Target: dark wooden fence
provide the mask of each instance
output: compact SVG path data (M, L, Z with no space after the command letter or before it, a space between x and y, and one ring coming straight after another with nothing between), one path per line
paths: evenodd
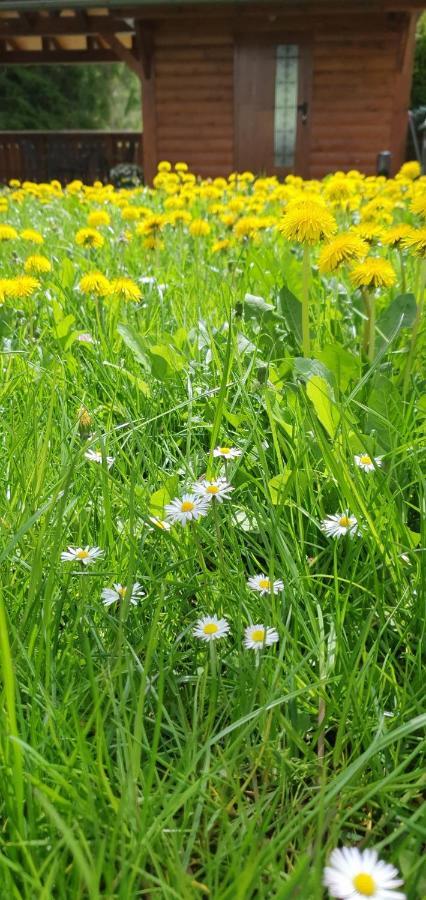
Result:
M55 132L26 131L2 131L0 135L0 182L8 182L11 178L34 181L47 181L58 179L62 184L77 179L90 183L97 179L104 182L108 180L110 169L120 163L136 163L142 166L142 134L138 132L67 131Z

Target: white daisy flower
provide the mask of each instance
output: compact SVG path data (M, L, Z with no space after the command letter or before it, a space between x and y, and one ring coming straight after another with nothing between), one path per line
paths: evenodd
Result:
M90 333L80 333L77 338L77 340L83 343L88 343L93 344L95 343L94 339Z
M321 530L329 537L338 537L349 534L350 538L360 533L360 529L356 518L346 511L332 515L328 515L321 523Z
M104 551L97 547L92 547L87 546L84 548L76 548L68 547L67 551L62 552L61 557L61 561L75 561L80 562L85 566L87 566L103 555Z
M328 889L332 897L342 900L363 900L366 896L375 900L406 900L406 895L395 889L404 884L397 869L393 866L380 860L376 851L368 849L361 851L357 848L344 847L335 849L331 854L328 866L324 868L323 883Z
M193 486L194 493L210 500L216 500L221 503L225 499L229 499L229 495L234 488L229 484L225 478L221 478L214 480L205 480L195 483Z
M374 471L376 467L381 467L383 463L382 462L382 457L371 457L366 453L362 453L362 454L354 456L354 460L356 465L362 470L366 472L370 472Z
M87 460L98 463L98 464L102 464L103 459L102 452L89 449L84 455ZM111 468L116 458L110 456L106 456L105 458L108 468Z
M279 579L272 582L265 574L261 574L255 576L249 577L247 584L249 588L263 595L272 592L276 594L282 591L284 587L283 581Z
M244 639L244 646L246 649L261 650L263 647L271 645L277 642L279 638L277 631L271 627L267 627L262 624L255 624L245 628Z
M150 515L149 520L156 528L157 528L161 530L168 531L170 531L171 526L166 520L162 520L157 517L151 516Z
M127 592L127 586L119 583L114 583L113 588L103 588L101 595L103 603L107 607L121 600L123 600ZM140 583L136 582L130 587L130 604L136 606L141 598L145 596L145 592L143 591Z
M213 457L221 457L227 459L236 459L242 455L242 451L237 448L233 447L230 448L226 447L216 447L213 452Z
M193 494L188 493L183 495L182 499L176 498L169 503L165 507L166 518L173 524L178 523L185 525L192 520L196 520L201 517L207 515L209 505L209 501L204 497L199 497Z
M193 630L194 636L204 641L209 642L219 639L227 635L230 628L228 621L224 618L220 619L216 616L205 616L198 620Z

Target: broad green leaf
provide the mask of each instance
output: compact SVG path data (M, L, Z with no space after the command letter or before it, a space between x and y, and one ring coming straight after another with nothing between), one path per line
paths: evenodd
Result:
M351 381L356 381L360 375L360 366L358 358L338 344L326 345L322 350L317 353L318 360L323 363L326 367L335 377L336 383L340 390L345 391Z
M63 288L70 288L74 284L75 274L75 269L71 260L66 256L64 256L62 262L58 275L59 281Z
M294 360L294 373L298 376L308 380L314 376L318 376L328 382L331 386L333 383L333 379L331 374L327 367L319 360L300 357L296 357Z
M288 471L273 477L268 482L268 486L271 498L272 505L278 505L282 501L285 489L291 473Z
M302 304L298 299L289 289L285 284L279 292L279 298L280 310L290 331L295 337L299 344L302 340Z
M252 293L246 293L244 299L244 303L246 307L249 307L250 311L255 315L261 313L261 314L266 313L274 312L276 310L272 304L266 302L263 297L251 294Z
M133 328L123 323L118 323L117 330L127 347L132 351L135 357L147 371L151 370L150 362L146 352L146 348L143 343L141 338Z
M55 333L56 337L60 339L67 335L73 325L75 321L75 317L70 314L63 318L56 324Z
M334 394L331 386L326 380L318 375L313 375L309 380L306 387L307 394L313 405L317 416L319 420L331 438L335 438L340 421L340 414L334 399Z
M148 384L142 379L130 372L126 369L122 367L109 362L105 360L105 365L110 367L118 371L122 375L131 383L141 391L145 396L149 397L151 392Z
M153 493L150 498L149 507L151 515L158 517L161 517L164 511L165 505L169 503L172 498L171 497L166 487L163 487Z
M381 314L376 323L377 330L376 345L376 351L380 352L399 331L402 328L412 327L416 316L416 305L414 293L405 293L397 296Z
M173 373L181 371L186 366L186 359L179 353L177 349L166 344L158 344L148 348L152 359L151 368L154 375L161 379L170 377Z

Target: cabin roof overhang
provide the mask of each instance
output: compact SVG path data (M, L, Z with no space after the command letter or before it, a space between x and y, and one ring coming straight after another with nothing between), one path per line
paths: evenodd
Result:
M241 18L242 7L246 7L247 15L300 14L314 17L319 15L383 13L391 17L412 13L424 7L424 0L283 0L279 3L268 0L166 0L87 0L0 0L0 64L25 64L109 62L123 61L140 77L149 77L153 43L150 22L167 17L189 19L199 17L201 7L203 18L234 17L236 22Z

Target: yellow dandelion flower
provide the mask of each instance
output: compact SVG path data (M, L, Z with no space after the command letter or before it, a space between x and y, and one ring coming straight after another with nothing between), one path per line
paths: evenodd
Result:
M206 236L210 233L211 229L210 224L205 220L201 218L194 218L189 227L189 231L191 235L195 237L200 236Z
M11 296L13 296L13 290L14 280L10 278L0 278L0 304L6 299Z
M382 243L392 248L400 248L404 240L409 237L413 230L411 226L405 223L394 226L385 231L382 238Z
M110 215L104 210L94 210L89 213L87 218L88 226L96 228L97 227L104 225L106 226L110 224L111 220Z
M220 222L228 228L232 228L237 219L237 215L233 212L229 212L220 216Z
M321 203L309 200L295 203L288 208L281 223L279 224L278 229L288 241L309 245L316 245L319 241L330 239L337 230L337 223L329 211Z
M78 425L81 430L87 430L92 424L92 417L85 406L81 406L78 412Z
M21 230L19 237L23 240L37 244L43 244L44 240L43 236L37 231L31 228Z
M40 281L32 276L25 275L21 275L11 280L10 295L15 298L24 299L33 295L40 287Z
M13 240L18 237L18 233L14 227L6 224L0 226L0 241L4 241Z
M416 229L412 229L410 234L402 241L403 247L409 249L416 255L422 258L426 258L426 227Z
M422 217L422 218L426 218L426 191L422 191L422 192L414 196L411 203L410 208L413 213Z
M364 240L371 244L382 239L385 230L379 225L374 222L366 222L356 226L351 230Z
M262 226L260 220L255 216L243 216L233 225L233 231L236 236L240 238L256 236Z
M326 244L321 251L318 262L320 273L330 273L335 271L342 265L352 261L361 259L367 255L369 249L368 244L357 235L348 232L337 235L331 242Z
M20 180L12 178L12 179L9 180L9 187L13 189L19 188L21 185L21 184Z
M121 213L123 221L137 221L140 217L140 212L138 207L128 205L122 209Z
M25 262L24 267L25 272L34 272L38 274L46 273L51 271L52 265L50 261L47 257L40 255L35 254L28 257Z
M104 243L104 238L96 229L90 228L82 228L77 231L75 238L76 243L81 246L98 249L102 247Z
M376 288L386 288L392 286L396 280L396 275L394 270L388 261L378 257L369 257L354 267L350 274L350 280L355 287Z
M170 162L168 161L160 161L158 164L158 172L164 173L168 173L171 172L172 167Z
M115 279L111 283L111 294L112 294L126 301L136 301L140 300L142 296L140 288L133 280L127 277L120 277Z
M227 250L231 247L231 241L228 239L222 239L214 242L211 249L212 253L216 253Z
M0 212L6 212L8 208L8 201L6 197L0 197Z
M192 219L191 214L187 210L183 209L176 209L168 214L168 220L171 225L174 225L180 222L187 225L191 223Z
M109 294L111 289L111 284L105 275L98 271L86 273L79 282L79 290L84 294L88 295L105 296Z
M154 235L150 235L145 238L143 242L143 248L150 250L159 250L164 248L164 243L161 238L157 237Z
M145 218L143 222L138 225L135 230L137 235L154 235L163 229L167 221L166 216L162 214L150 214Z
M344 176L342 177L333 177L325 184L324 191L324 195L327 200L337 206L345 206L353 199L355 192L355 186L352 180Z
M174 167L176 172L186 173L188 170L188 165L184 162L177 162Z
M421 166L419 162L412 160L414 161L409 161L403 164L396 177L402 178L410 180L414 180L418 178L421 174Z

